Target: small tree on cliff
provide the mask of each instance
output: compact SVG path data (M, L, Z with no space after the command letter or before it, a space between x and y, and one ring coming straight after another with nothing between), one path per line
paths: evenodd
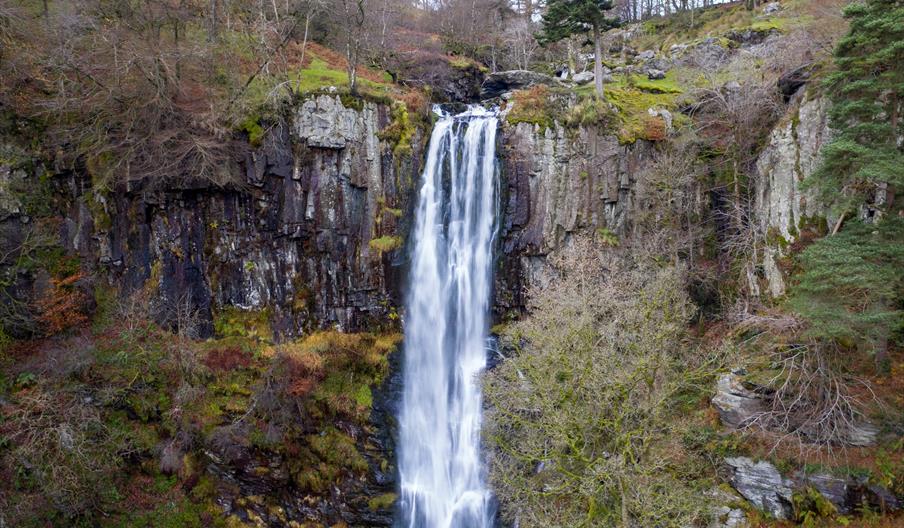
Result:
M601 51L601 37L603 32L619 25L617 18L608 17L608 11L613 8L613 0L548 0L546 13L543 17L543 30L540 38L541 42L546 43L556 42L573 35L591 33L594 46L594 74L596 93L602 98L603 92Z
M851 215L864 203L872 203L879 209L888 209L892 203L884 198L885 188L899 189L904 187L904 152L899 139L904 131L901 114L904 103L904 5L898 0L869 0L863 3L854 3L844 9L844 16L850 20L850 32L839 41L835 54L836 70L825 79L832 105L830 115L834 138L822 151L823 162L805 184L815 188L823 202L833 205L838 214Z

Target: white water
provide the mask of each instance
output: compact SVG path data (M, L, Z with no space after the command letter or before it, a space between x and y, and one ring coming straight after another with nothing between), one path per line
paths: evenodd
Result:
M480 455L481 394L477 376L486 366L486 345L492 276L492 250L494 241L497 194L495 151L496 114L473 106L466 112L454 116L442 115L432 131L413 232L414 244L405 325L404 389L400 419L399 463L400 477L400 525L415 528L482 528L492 526L492 497L486 486Z

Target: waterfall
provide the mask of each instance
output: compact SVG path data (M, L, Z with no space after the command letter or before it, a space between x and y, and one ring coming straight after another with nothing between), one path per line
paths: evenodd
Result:
M431 528L478 528L492 526L493 511L491 494L486 486L480 454L481 392L477 377L486 365L486 347L492 276L492 252L496 230L497 185L495 152L496 114L474 105L461 115L441 115L431 135L413 231L413 253L404 329L404 387L400 419L399 457L400 491L400 526Z

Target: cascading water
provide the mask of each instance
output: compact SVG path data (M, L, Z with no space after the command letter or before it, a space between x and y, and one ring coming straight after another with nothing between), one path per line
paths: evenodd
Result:
M400 419L399 466L401 484L399 525L406 527L441 528L486 528L493 524L492 496L485 484L480 454L481 391L476 376L486 367L486 346L492 275L492 252L496 229L497 182L495 152L496 114L479 107L472 107L457 116L442 114L432 131L417 209L405 326L404 388Z

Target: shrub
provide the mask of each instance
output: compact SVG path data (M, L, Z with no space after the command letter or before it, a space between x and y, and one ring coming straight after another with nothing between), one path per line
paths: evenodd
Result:
M484 432L492 446L490 473L506 520L518 518L521 526L690 526L706 520L708 505L693 484L680 480L670 469L682 455L680 446L671 441L680 428L679 415L689 394L712 380L710 368L692 353L686 341L685 326L695 311L684 289L683 269L673 266L659 267L626 251L618 256L580 237L563 257L551 259L558 278L530 292L530 316L506 329L503 338L519 353L488 373L484 384L489 408Z
M608 127L612 125L614 120L614 115L607 102L595 96L583 97L577 104L569 108L564 120L565 125L570 127L593 126Z
M510 124L527 123L538 125L542 130L554 126L555 116L560 108L553 100L553 95L550 89L544 85L538 85L524 90L517 90L513 93L511 101L507 104L511 106L506 118Z

